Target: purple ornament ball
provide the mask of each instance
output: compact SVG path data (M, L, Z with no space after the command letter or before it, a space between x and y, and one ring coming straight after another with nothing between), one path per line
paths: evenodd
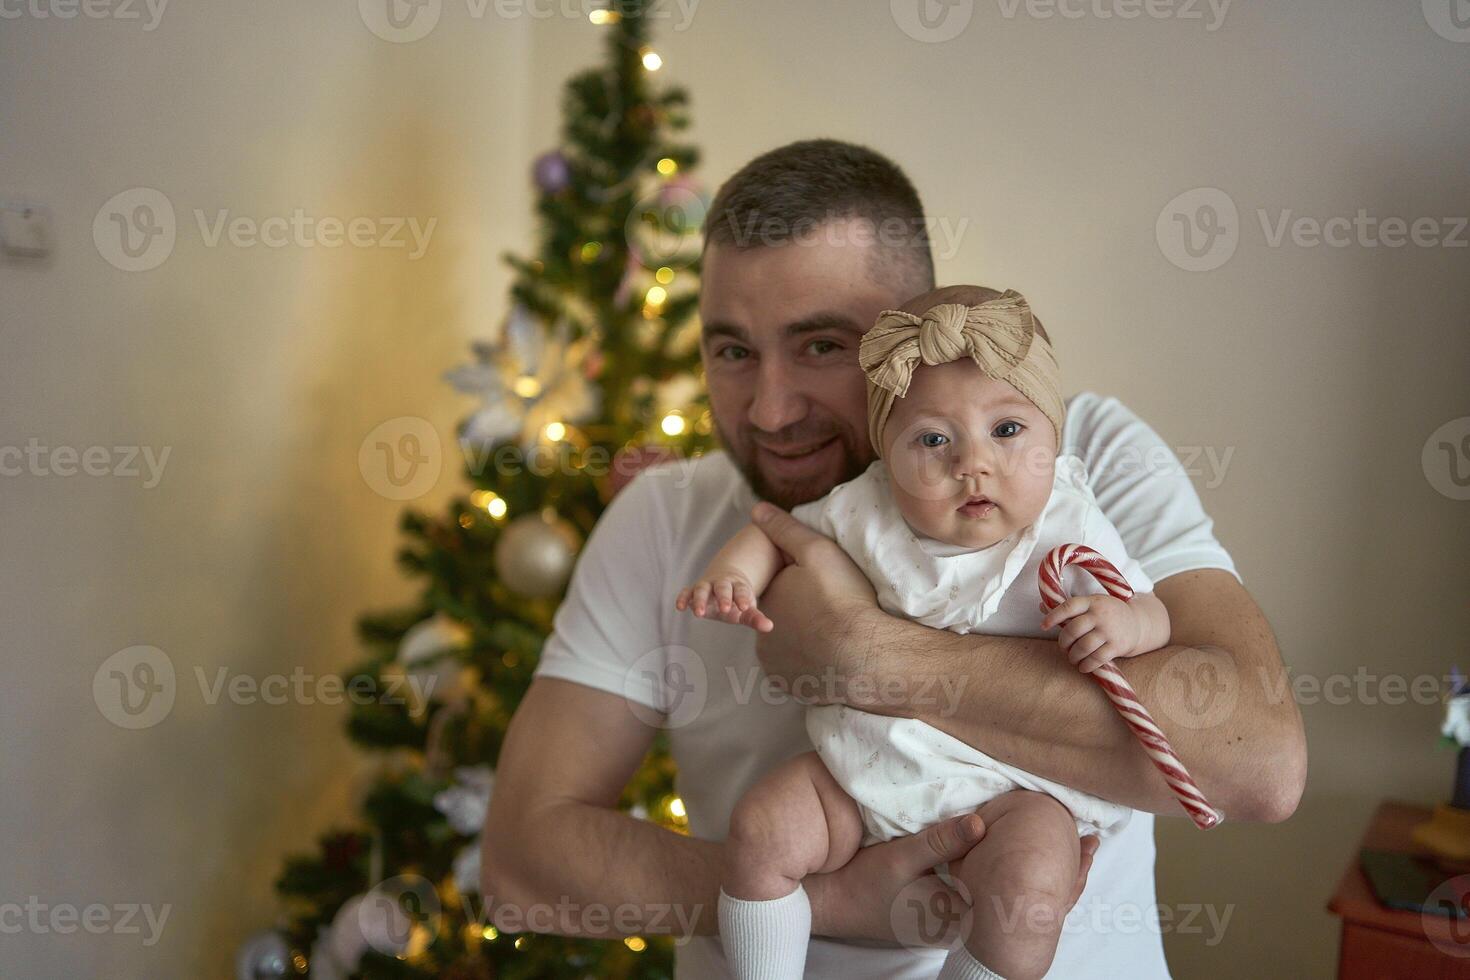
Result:
M543 154L536 159L533 165L533 178L536 185L543 192L553 194L565 189L570 183L570 167L566 157L558 149Z

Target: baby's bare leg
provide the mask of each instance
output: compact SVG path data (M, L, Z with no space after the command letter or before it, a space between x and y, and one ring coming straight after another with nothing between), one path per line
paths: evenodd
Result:
M959 865L957 876L968 890L973 904L973 927L964 945L974 959L1007 980L1029 980L1042 977L1051 965L1079 873L1080 845L1076 821L1066 807L1048 795L1020 790L1007 793L983 805L977 812L986 821L986 834Z
M845 865L857 851L864 832L857 804L840 787L815 752L808 752L787 761L757 782L738 802L732 814L726 848L724 891L734 897L749 900L767 900L789 895L807 874L831 872Z
M788 761L764 777L741 798L732 815L726 846L726 861L719 904L721 941L732 976L739 980L799 980L803 975L811 923L810 903L801 882L808 874L833 870L845 864L857 850L863 832L858 808L839 786L813 751Z

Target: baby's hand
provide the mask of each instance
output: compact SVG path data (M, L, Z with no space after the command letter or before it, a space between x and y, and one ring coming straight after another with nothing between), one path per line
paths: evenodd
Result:
M770 632L774 624L757 607L757 602L750 584L742 577L730 575L717 575L699 581L681 591L676 599L676 608L681 610L689 609L694 615L737 625L744 625L761 632Z
M1089 673L1117 658L1134 656L1144 652L1141 642L1144 630L1143 615L1129 603L1108 595L1084 595L1070 598L1046 614L1041 623L1043 630L1063 626L1057 640L1071 663L1083 673Z

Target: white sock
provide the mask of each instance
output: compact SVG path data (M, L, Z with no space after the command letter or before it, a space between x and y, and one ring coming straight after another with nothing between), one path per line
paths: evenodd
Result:
M802 980L811 928L811 912L808 897L799 883L794 891L785 897L771 900L741 900L720 891L718 913L721 941L729 967L736 980Z
M1003 980L1000 975L990 970L973 957L963 945L958 945L949 953L936 980Z

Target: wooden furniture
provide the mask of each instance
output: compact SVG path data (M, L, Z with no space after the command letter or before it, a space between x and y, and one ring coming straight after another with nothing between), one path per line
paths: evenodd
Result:
M1342 980L1470 980L1470 922L1384 908L1378 901L1361 869L1356 851L1327 908L1343 919L1338 976ZM1364 848L1423 855L1426 849L1410 840L1412 828L1430 817L1429 809L1397 802L1383 802L1377 810L1360 846Z

